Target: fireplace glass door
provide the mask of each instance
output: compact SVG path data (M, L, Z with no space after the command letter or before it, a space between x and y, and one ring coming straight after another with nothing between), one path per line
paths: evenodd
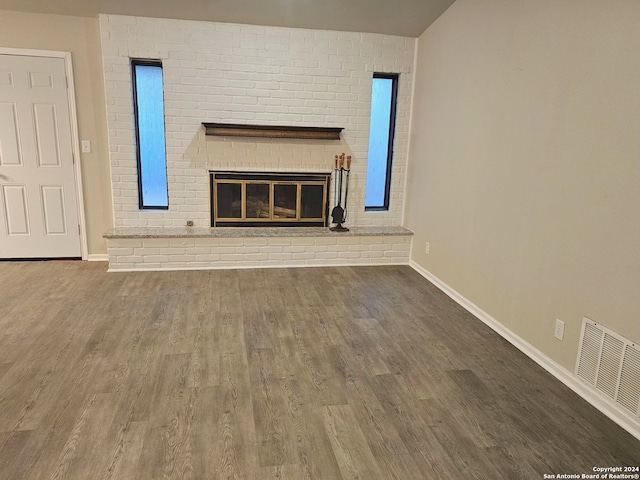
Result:
M298 203L298 193L299 185L295 184L281 183L274 183L273 186L274 197L273 206L273 219L293 219L298 218L298 211L297 207Z
M311 175L271 174L252 174L212 173L212 226L255 226L260 225L281 226L326 226L327 216L327 198L329 175L325 173L321 176Z
M246 209L245 219L270 219L271 214L270 209L271 198L270 187L269 183L245 183ZM241 218L240 214L233 218Z

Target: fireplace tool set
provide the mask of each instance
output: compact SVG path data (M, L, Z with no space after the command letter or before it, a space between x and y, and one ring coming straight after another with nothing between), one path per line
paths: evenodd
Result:
M342 232L350 231L341 225L346 222L347 214L347 202L349 186L349 181L351 160L351 156L347 156L345 161L345 154L343 153L339 156L335 154L334 177L334 207L331 213L332 221L336 225L330 228L331 231ZM344 186L344 207L342 202L343 184Z

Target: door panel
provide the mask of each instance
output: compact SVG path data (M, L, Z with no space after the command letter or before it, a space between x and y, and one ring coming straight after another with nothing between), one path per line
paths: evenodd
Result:
M15 103L0 103L0 166L21 166L22 164L18 138L19 138L17 120L17 109Z
M58 144L57 122L55 105L39 104L33 105L33 113L36 141L38 162L40 166L50 166L60 167L60 154Z
M55 235L53 234L63 235L67 233L66 226L63 189L59 186L42 186L41 191L42 207L44 217L45 231L47 235Z
M13 84L13 76L11 72L9 71L4 70L0 70L0 86L12 86Z
M34 57L13 55L0 55L0 216L0 258L81 257L80 237L78 231L77 199L68 98L64 60L60 58Z
M48 73L30 72L29 74L30 84L31 88L44 88L53 89L53 78L52 74Z
M8 236L30 235L29 227L28 208L26 194L26 189L24 185L3 185L3 195L5 209L6 231Z

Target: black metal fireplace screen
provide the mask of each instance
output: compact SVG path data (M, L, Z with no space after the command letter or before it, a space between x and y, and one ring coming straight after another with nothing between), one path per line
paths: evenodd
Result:
M328 208L327 202L330 178L330 173L263 173L241 172L210 172L211 192L211 226L327 226Z

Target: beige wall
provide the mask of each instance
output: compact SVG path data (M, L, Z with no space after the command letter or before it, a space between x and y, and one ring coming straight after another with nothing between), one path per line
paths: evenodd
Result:
M583 316L587 316L640 343L640 56L640 3L635 0L570 0L559 2L555 0L459 0L419 38L410 156L409 185L405 222L415 233L411 258L555 361L573 371ZM566 321L564 342L553 339L555 318ZM430 255L425 254L425 241L430 241Z
M0 47L62 51L71 52L74 70L75 89L80 139L92 141L92 153L81 155L85 209L88 237L88 254L106 254L106 243L101 235L111 226L113 221L105 112L103 79L98 19L65 16L32 14L4 11L0 11Z

